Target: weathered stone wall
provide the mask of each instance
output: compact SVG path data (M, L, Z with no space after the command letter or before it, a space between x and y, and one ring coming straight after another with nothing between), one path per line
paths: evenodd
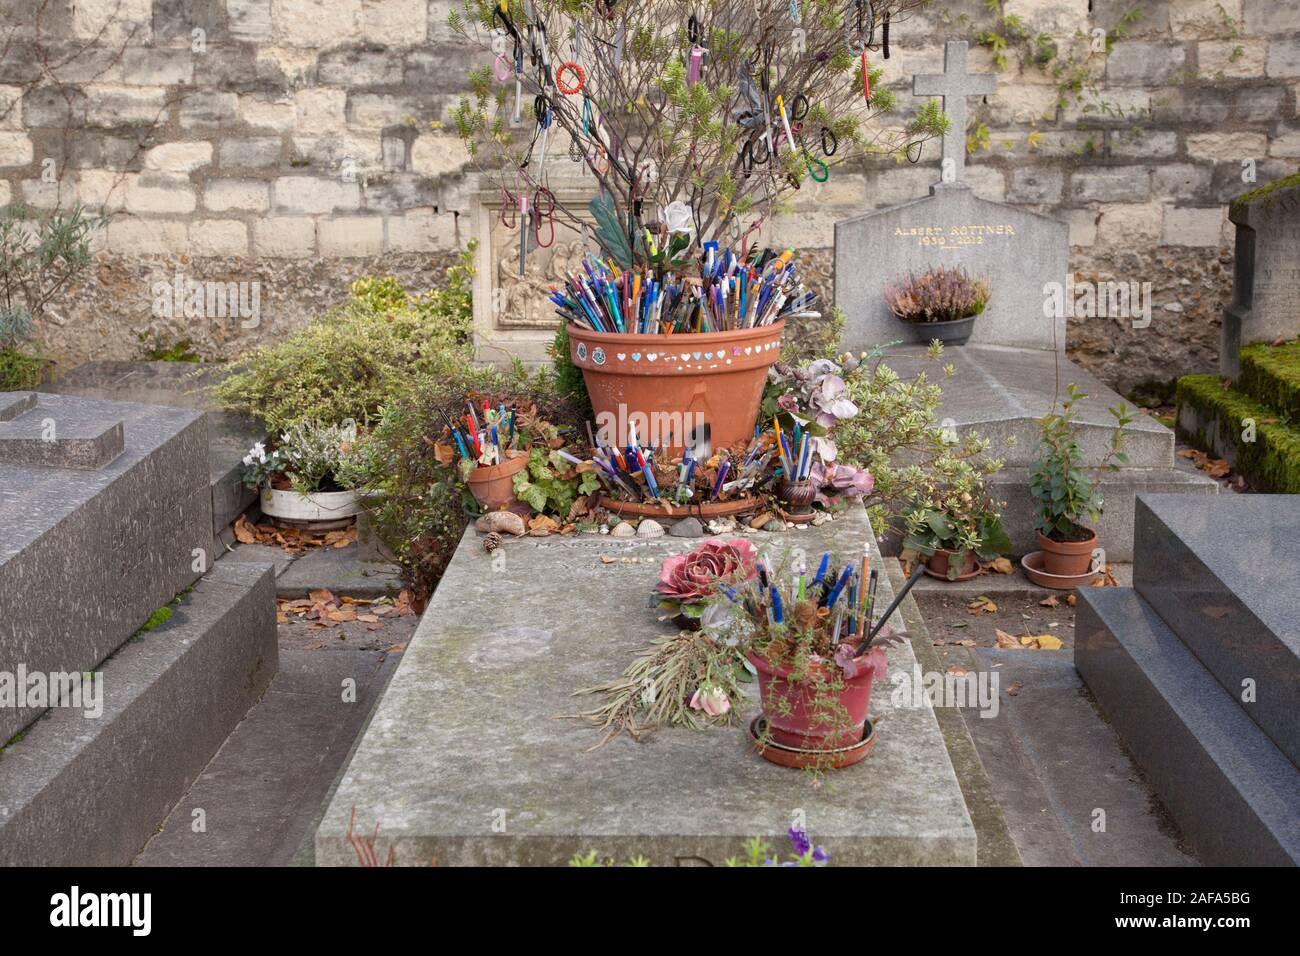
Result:
M0 205L16 199L45 208L78 200L114 215L97 240L101 259L91 279L58 303L39 336L65 362L134 354L137 332L150 327L172 338L192 337L206 354L231 356L308 318L364 271L394 271L417 284L431 282L469 236L471 198L477 189L464 148L445 128L469 67L488 62L447 28L448 0L0 0L0 121ZM1225 202L1245 188L1242 163L1250 161L1259 183L1293 172L1300 160L1300 0L1005 0L1002 13L1021 17L1027 36L1050 35L1056 55L1042 67L1033 61L1034 41L1017 42L980 0L936 0L922 14L895 26L886 78L898 94L900 119L915 108L910 76L941 71L945 39L972 40L971 69L999 73L1000 93L971 105L975 118L968 179L980 196L1027 206L1068 221L1078 279L1153 282L1156 313L1148 329L1108 318L1070 321L1071 354L1121 389L1215 367L1220 309L1231 284ZM916 166L859 163L837 167L826 184L808 186L774 238L824 251L837 218L920 196L937 177L937 149L928 145ZM152 286L179 273L193 280L262 282L263 313L257 326L157 315ZM1105 52L1092 52L1091 30L1114 30L1130 8L1141 14ZM1001 65L978 33L990 30L1010 38Z

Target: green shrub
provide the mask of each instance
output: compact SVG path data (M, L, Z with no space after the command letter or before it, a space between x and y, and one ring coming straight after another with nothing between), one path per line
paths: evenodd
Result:
M42 382L46 369L53 363L40 352L31 348L25 349L15 348L0 348L0 392L11 391L21 391L35 389Z
M449 271L444 286L412 297L391 277L368 277L353 283L350 300L279 342L261 347L234 364L235 372L214 388L216 399L227 409L257 417L276 433L307 422L340 423L350 420L363 427L374 423L385 405L395 400L417 378L451 373L469 363L472 315L472 246Z
M383 419L353 454L352 463L365 473L362 489L375 530L402 562L420 597L431 593L459 541L467 521L477 513L477 505L458 476L456 468L439 462L431 445L444 433L448 420L464 416L466 398L488 399L491 404L516 402L520 409L536 404L538 416L570 431L581 428L582 416L556 388L554 378L545 374L529 376L516 367L506 372L464 364L422 376L398 401L387 407ZM548 500L568 497L550 484L544 489ZM529 426L521 420L521 431Z

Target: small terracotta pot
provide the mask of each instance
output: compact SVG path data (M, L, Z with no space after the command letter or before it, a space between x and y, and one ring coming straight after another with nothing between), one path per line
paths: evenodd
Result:
M507 510L518 503L513 490L513 476L528 465L528 453L521 451L507 452L508 457L506 461L498 465L477 467L468 477L468 485L472 494L485 511Z
M978 568L975 552L967 550L961 553L946 549L939 549L925 560L926 572L928 576L944 580L962 581L970 579L978 573ZM951 563L955 558L959 567L958 575L954 578L950 576Z
M1087 539L1080 541L1058 542L1039 533L1038 537L1042 554L1042 570L1048 574L1064 577L1088 574L1092 569L1092 554L1096 546L1098 536L1092 531Z
M773 740L783 746L803 750L826 751L849 746L862 740L869 707L874 668L865 668L852 678L844 678L844 687L839 693L839 701L849 714L848 727L836 727L819 721L814 710L814 690L808 683L787 681L791 668L785 664L773 664L757 654L750 653L746 656L758 672L758 680L764 715ZM813 664L809 670L824 668L829 665Z
M702 334L682 333L669 335L600 333L572 324L568 326L571 361L582 370L599 429L612 423L615 433L606 437L619 447L629 442L628 424L633 414L647 416L637 427L638 438L676 455L692 440L697 423L707 424L712 448L719 449L751 440L769 367L779 359L784 321L767 326Z

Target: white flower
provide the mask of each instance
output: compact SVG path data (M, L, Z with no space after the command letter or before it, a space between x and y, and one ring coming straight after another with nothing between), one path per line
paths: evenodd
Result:
M690 234L694 232L694 221L691 207L679 200L671 203L662 210L663 219L670 233L679 233Z

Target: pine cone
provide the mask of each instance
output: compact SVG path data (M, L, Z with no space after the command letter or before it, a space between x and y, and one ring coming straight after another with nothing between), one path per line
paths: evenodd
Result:
M502 538L499 532L490 532L484 536L484 548L489 553L493 553L501 544Z

